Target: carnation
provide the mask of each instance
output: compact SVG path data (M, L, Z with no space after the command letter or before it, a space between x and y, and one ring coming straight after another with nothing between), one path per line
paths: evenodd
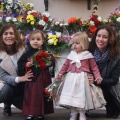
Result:
M48 42L49 45L51 45L55 42L54 41L53 39L49 39Z
M120 22L120 17L119 17L115 20L118 22Z

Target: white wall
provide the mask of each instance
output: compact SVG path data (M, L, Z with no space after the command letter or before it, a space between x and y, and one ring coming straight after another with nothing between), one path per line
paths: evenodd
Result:
M87 0L48 0L49 4L48 8L48 12L50 13L52 18L58 18L58 19L67 21L70 17L77 17L77 18L81 17L83 21L84 20L87 20L91 14L92 12L93 1L95 0L91 0L92 4L91 2L91 10L88 10L87 7ZM99 6L97 14L103 18L108 18L109 14L116 8L119 6L120 6L120 0L101 0L99 4ZM44 1L45 0L20 0L23 1L27 3L30 2L28 3L33 3L35 8L35 10L40 11L41 13L45 12Z

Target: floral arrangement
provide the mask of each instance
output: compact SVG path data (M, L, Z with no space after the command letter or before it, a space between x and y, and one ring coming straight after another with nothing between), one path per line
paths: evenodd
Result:
M82 27L82 22L81 18L71 17L68 21L68 26L65 27L68 29L68 30L70 34L74 34L76 32L80 31Z
M96 15L93 14L89 19L89 24L90 22L89 27L89 29L91 33L94 33L96 30L99 24L100 26L102 19L100 16Z
M54 31L50 31L47 33L48 37L46 39L46 43L48 50L49 51L53 53L54 54L60 54L63 50L68 48L68 46L69 46L67 42L62 35L62 33L60 32Z
M45 69L47 65L48 67L51 63L51 59L50 61L51 58L49 54L50 53L48 53L44 51L40 50L32 56L33 64L34 65L37 67L40 67L40 69Z
M115 8L117 9L111 13L108 19L109 21L110 22L111 22L114 27L115 25L115 30L117 26L117 28L120 28L120 7L117 7L119 8Z
M120 40L120 7L119 7L114 10L116 11L113 11L110 15L108 19L109 23L112 25L116 32L119 40Z

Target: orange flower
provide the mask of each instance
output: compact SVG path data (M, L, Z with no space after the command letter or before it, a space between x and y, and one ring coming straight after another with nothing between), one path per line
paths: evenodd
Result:
M68 24L75 23L77 19L78 18L73 17L68 20Z

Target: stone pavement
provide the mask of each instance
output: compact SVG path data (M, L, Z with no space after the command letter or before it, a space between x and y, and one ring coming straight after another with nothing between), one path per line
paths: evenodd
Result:
M55 113L53 114L45 115L45 120L69 120L69 115L70 111L67 109L55 108ZM3 113L3 107L0 107L0 120L25 120L25 118L22 114L22 111L16 108L12 108L12 111L13 115L8 117L9 116L4 116ZM100 110L95 110L91 111L91 117L86 120L114 120L116 119L106 118L105 117L105 110L103 109L98 109ZM120 117L117 119L115 120L120 120Z

